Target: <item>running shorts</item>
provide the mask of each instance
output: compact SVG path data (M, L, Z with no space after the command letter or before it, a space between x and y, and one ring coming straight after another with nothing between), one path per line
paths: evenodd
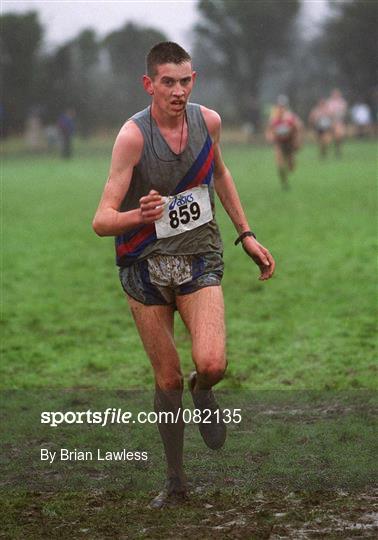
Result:
M130 266L119 268L119 275L122 287L127 294L136 300L146 305L175 305L175 295L183 295L192 293L204 287L220 285L223 275L224 265L222 255L218 253L209 253L200 255L157 255L137 262Z
M292 140L288 140L290 141L283 141L278 143L281 149L282 153L286 156L287 156L294 152L295 148Z

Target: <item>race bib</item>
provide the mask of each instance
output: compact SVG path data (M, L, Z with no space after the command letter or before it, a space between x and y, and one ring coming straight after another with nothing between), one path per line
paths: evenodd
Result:
M164 212L162 218L155 222L156 234L158 239L174 236L196 228L212 220L213 218L208 188L207 186L198 186L175 195L167 197L163 197L164 205Z
M285 137L291 134L292 129L291 126L284 124L279 124L275 129L275 134L279 137Z
M327 129L331 128L332 123L329 117L320 117L317 123L318 128L321 129Z

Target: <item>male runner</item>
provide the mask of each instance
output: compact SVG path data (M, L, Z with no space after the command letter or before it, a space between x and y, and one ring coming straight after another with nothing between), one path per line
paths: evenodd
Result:
M326 158L328 147L331 141L332 135L332 118L330 114L327 102L325 99L320 99L319 101L311 111L309 117L309 125L315 130L319 149L319 154L320 158Z
M335 148L335 153L337 157L341 157L341 146L346 132L345 121L348 108L347 103L339 89L334 89L331 94L327 101L328 110L330 115L332 119L332 132Z
M301 142L302 123L298 116L288 109L288 100L286 96L280 95L277 99L277 104L273 111L266 130L266 137L268 141L274 144L276 161L279 177L281 181L282 188L287 190L289 188L288 177L288 173L294 170L295 166L295 153L300 148Z
M274 272L274 260L268 251L253 236L244 213L232 178L222 159L219 145L221 120L216 112L188 101L196 77L189 54L176 43L162 42L153 47L147 57L147 73L143 78L144 89L152 98L151 106L133 116L122 127L114 145L109 177L93 222L94 229L99 236L116 236L116 254L122 283L138 330L154 371L155 379L155 412L170 411L176 414L182 405L183 377L173 335L174 313L176 308L191 334L193 360L196 370L189 379L189 387L196 409L211 411L210 424L200 423L199 428L206 445L214 449L222 447L226 436L225 423L217 422L216 413L219 409L211 388L222 379L226 368L223 294L220 284L223 272L222 245L214 214L214 187L236 230L244 249L260 268L260 280L268 280ZM177 423L160 423L159 427L167 462L167 487L152 501L151 506L158 508L185 498L187 489L183 465L183 446L184 424L179 414Z

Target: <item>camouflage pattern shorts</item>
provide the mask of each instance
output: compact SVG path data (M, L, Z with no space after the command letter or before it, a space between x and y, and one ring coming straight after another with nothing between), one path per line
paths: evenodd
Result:
M119 273L121 283L125 292L134 299L146 305L175 305L175 295L183 295L191 293L208 286L220 285L222 279L224 266L222 255L218 253L210 253L201 255L157 255L137 262L130 266L120 268Z

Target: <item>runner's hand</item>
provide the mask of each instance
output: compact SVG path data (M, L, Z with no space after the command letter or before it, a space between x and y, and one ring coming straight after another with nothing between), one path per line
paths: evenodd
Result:
M253 260L260 269L260 280L266 280L272 277L275 267L275 262L272 256L267 249L258 242L252 237L247 237L242 240L243 249Z
M149 224L154 222L162 217L163 213L163 200L161 196L158 192L154 190L150 190L149 195L143 196L140 200L140 206L142 221L143 224Z

